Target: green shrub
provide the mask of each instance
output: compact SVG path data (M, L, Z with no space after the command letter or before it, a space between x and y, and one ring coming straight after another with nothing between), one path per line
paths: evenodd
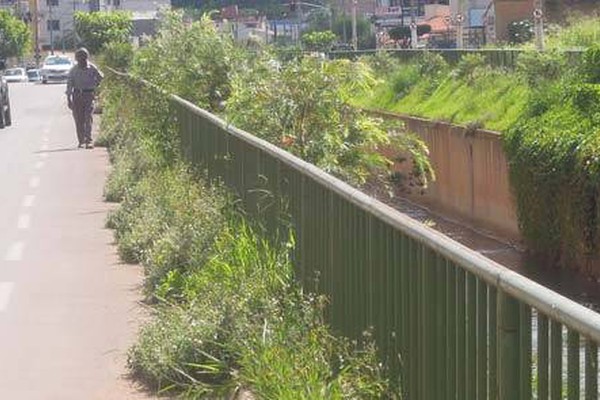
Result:
M260 238L245 224L234 218L221 234L215 245L213 255L205 264L187 272L173 271L158 291L185 305L159 309L155 322L144 329L137 344L131 350L129 360L135 374L156 388L181 391L189 395L214 395L236 387L249 388L257 398L329 398L334 399L357 398L380 398L389 393L389 388L377 363L376 351L369 339L357 346L331 335L322 319L322 300L306 297L294 284L288 246L274 247Z
M166 122L163 115L156 116L157 99L148 98L149 104L136 104L135 98L118 85L131 89L132 82L117 80L106 92L108 116L106 127L114 130L110 142L114 184L123 193L121 205L109 218L108 225L114 228L120 254L125 261L141 261L146 273L146 295L159 302L152 322L143 328L137 342L129 351L129 365L134 375L158 392L187 398L224 397L239 388L244 388L260 398L268 398L273 393L294 397L297 390L306 398L320 392L328 398L377 398L392 396L371 341L357 345L331 335L322 318L324 301L308 297L295 285L291 260L292 243L281 243L265 240L236 213L219 188L207 188L199 178L176 160L166 161L170 147L157 142L165 139L165 133L160 131Z
M600 45L596 44L587 50L584 54L583 59L581 65L581 70L583 77L586 82L596 84L600 84Z
M523 20L519 21L514 21L508 24L508 31L509 43L514 44L521 44L529 42L533 39L534 35L534 26L532 20Z
M562 49L585 49L596 45L600 40L600 20L597 16L589 16L573 15L568 18L566 25L553 30L548 33L546 41L547 48Z
M221 231L223 222L221 211L224 201L215 190L196 184L197 178L182 168L170 170L157 170L154 174L145 177L125 195L122 208L113 216L112 225L116 230L119 253L126 262L141 262L146 272L146 283L147 293L151 294L172 269L184 271L196 265L202 265L209 255L209 251L217 234Z
M352 97L364 90L368 90L375 81L371 71L364 63L352 63L345 60L328 62L311 58L305 58L297 62L291 62L276 70L268 67L258 68L240 73L233 79L233 91L226 108L227 117L237 126L280 146L303 159L354 184L363 184L368 177L385 177L390 161L374 150L390 143L390 138L381 121L367 116L349 102Z
M518 215L522 233L531 251L563 266L585 269L586 273L594 273L600 261L598 203L600 176L599 159L597 155L600 150L600 85L586 82L594 80L587 73L577 74L564 74L561 80L553 85L549 84L539 87L532 98L531 107L519 123L504 136L505 146L510 168L511 185L515 194ZM582 71L586 71L586 63L594 59L593 48L584 57Z
M547 51L543 52L533 51L524 51L518 56L516 69L517 73L521 75L532 88L536 88L539 84L544 84L549 81L555 81L560 80L565 72L566 62L564 54L559 52Z
M126 71L129 67L133 59L134 53L132 44L128 42L110 42L103 46L101 58L103 65L121 71Z
M453 76L460 80L464 80L468 83L473 83L477 78L484 77L491 69L482 55L478 54L468 54L463 56L453 70Z
M157 38L137 52L131 67L131 72L159 86L167 92L178 95L205 109L216 111L221 110L221 103L229 97L230 89L230 75L235 68L243 68L244 63L241 50L234 45L232 38L218 33L213 22L207 16L191 24L184 23L182 13L168 13L165 17Z

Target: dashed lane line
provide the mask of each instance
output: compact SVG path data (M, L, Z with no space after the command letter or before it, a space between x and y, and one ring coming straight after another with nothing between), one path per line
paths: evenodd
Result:
M31 223L31 218L29 214L22 214L19 216L18 223L18 229L22 229L21 230L29 228Z
M35 199L35 195L26 195L23 200L22 205L25 208L29 208L33 206Z
M6 310L10 300L10 297L14 287L14 283L12 282L0 282L0 313Z
M21 261L23 257L23 253L25 246L24 242L14 242L10 247L7 252L5 257L5 261Z
M29 182L30 189L31 188L37 188L39 186L40 182L40 178L38 177L32 177Z
M45 163L46 162L39 160L41 161L37 161L35 165L35 169L40 169L44 167Z

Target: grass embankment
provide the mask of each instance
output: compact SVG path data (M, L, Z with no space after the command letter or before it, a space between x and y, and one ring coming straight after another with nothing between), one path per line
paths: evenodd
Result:
M411 64L400 65L384 56L368 60L376 69L385 66L380 75L384 77L375 91L357 100L363 107L403 113L501 131L509 164L511 186L515 197L520 228L528 247L534 254L542 256L551 265L561 265L600 277L600 225L599 221L600 183L600 49L591 46L577 63L558 52L525 52L520 55L515 70L494 69L477 56L466 56L452 69L437 56L427 55ZM590 37L589 33L574 27L552 40L576 43Z
M331 399L392 397L374 348L368 341L358 344L332 335L322 317L325 299L308 295L296 285L290 256L293 246L290 241L279 243L263 240L259 226L245 220L223 188L209 186L198 173L192 171L179 160L172 119L167 100L138 85L134 91L132 85L109 77L104 88L103 142L109 145L113 168L106 186L106 198L121 202L119 209L110 216L108 223L115 231L119 253L124 261L141 263L146 273L145 294L152 307L154 318L141 332L129 355L129 364L134 375L154 390L186 398L223 397L239 390L248 391L260 399Z
M385 69L379 68L380 81L373 91L356 99L356 104L367 109L381 110L445 121L465 125L471 125L499 131L505 131L515 124L525 111L531 90L520 74L493 68L485 64L483 58L476 56L467 56L453 69L439 56L428 53L420 59L408 64L403 64L390 60L384 61ZM377 67L382 62L377 60L366 60ZM385 58L390 57L383 54L375 57Z

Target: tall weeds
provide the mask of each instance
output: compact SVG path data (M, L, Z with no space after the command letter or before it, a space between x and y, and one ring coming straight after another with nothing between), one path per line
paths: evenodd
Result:
M146 274L145 293L153 311L153 320L144 327L129 354L129 364L133 375L156 391L185 398L216 398L243 391L264 399L297 399L394 398L371 340L356 344L331 334L323 318L326 300L307 294L296 284L290 255L293 248L293 234L286 234L287 242L276 242L263 239L260 226L245 219L223 188L210 186L202 179L202 173L191 169L180 160L176 151L178 142L173 132L173 121L165 97L157 91L137 86L132 80L110 77L103 93L105 97L104 142L108 144L113 165L106 189L106 197L121 201L120 208L109 217L108 225L114 228L120 254L125 261L141 263Z

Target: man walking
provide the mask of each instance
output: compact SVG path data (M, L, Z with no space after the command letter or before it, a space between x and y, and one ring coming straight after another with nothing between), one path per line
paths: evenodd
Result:
M80 148L84 147L88 149L93 148L91 132L92 132L92 117L94 106L95 91L103 78L103 74L96 67L88 61L89 54L86 48L81 48L76 51L75 56L77 64L71 68L68 75L66 95L67 95L68 106L72 111L75 122L78 140Z

